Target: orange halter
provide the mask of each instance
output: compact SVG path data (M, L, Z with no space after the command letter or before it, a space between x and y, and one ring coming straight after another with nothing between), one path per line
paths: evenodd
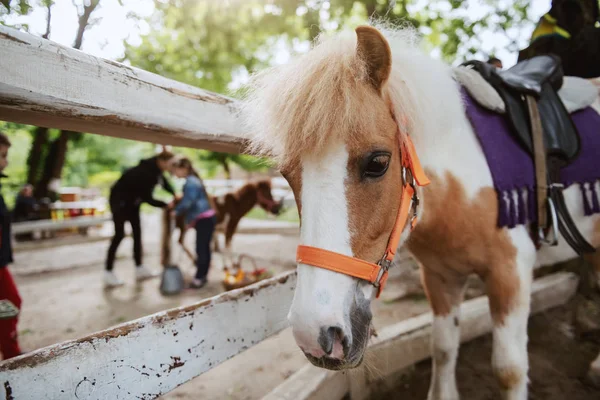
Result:
M408 222L413 230L417 221L417 210L419 203L419 198L416 191L416 186L427 186L430 182L422 168L411 140L407 135L401 145L402 179L403 187L400 202L400 207L396 217L396 221L389 238L385 253L378 263L373 263L338 253L314 247L302 245L298 245L296 260L300 263L330 270L365 280L371 283L378 289L377 294L378 298L386 283L388 276L388 272L393 260L403 231Z

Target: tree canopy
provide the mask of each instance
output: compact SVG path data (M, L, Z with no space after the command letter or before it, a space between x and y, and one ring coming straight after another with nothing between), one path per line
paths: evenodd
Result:
M483 31L504 35L515 52L524 44L517 41L517 30L533 25L528 12L529 2L525 0L477 2L477 14L473 15L469 7L473 1L435 0L425 2L418 0L389 1L379 0L229 0L217 2L209 1L155 0L155 13L144 21L149 25L149 32L142 36L141 45L127 45L124 59L136 66L186 83L222 93L237 89L236 83L252 72L284 59L290 54L308 50L311 41L322 31L331 31L366 23L371 17L397 25L414 26L423 37L425 46L449 61L461 61L474 56L488 56L499 49L492 48L484 53L484 37L478 35Z

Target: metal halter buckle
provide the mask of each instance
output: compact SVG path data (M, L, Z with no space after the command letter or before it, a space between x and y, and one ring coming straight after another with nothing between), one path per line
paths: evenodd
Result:
M413 222L417 217L417 210L420 203L420 199L417 193L417 184L412 172L409 168L403 166L401 169L402 179L404 185L410 185L413 189L414 193L411 200L412 200L411 205L412 214L410 217L409 223L412 227Z
M414 222L418 215L418 207L420 203L420 199L418 196L415 187L415 191L412 197L412 205L411 207L413 212L411 217L410 220L410 224L412 228Z
M386 272L388 272L392 264L392 261L386 259L384 254L384 256L378 263L379 266L381 266L380 270L374 283L373 284L376 288L380 288L381 281L384 276Z
M401 174L402 180L404 185L409 184L414 188L416 186L416 182L411 170L408 168L402 165L401 170Z

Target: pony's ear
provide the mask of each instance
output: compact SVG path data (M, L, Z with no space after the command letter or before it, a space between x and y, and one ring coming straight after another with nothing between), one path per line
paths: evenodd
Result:
M379 93L390 76L392 62L391 50L388 43L384 36L375 28L368 26L360 26L356 28L357 40L357 56L361 58L366 64L368 76L371 83Z

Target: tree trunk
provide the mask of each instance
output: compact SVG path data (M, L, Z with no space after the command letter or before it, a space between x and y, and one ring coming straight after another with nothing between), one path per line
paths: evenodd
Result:
M43 198L48 197L48 186L52 178L53 165L56 159L58 139L56 139L47 144L47 150L44 161L42 169L41 176L34 189L34 196L39 199Z
M55 158L51 175L51 179L60 179L61 177L63 167L65 162L69 139L73 137L76 133L71 131L67 131L63 130L57 140L58 141Z
M41 36L45 39L49 39L49 38L51 31L51 8L53 4L52 0L47 0L46 3L47 10L46 31L44 35Z
M48 140L48 128L40 127L36 127L34 136L31 148L28 156L27 163L28 168L27 183L33 185L35 185L38 179L40 166L42 160L43 154L43 150L47 144Z
M226 177L227 180L231 180L231 173L230 168L228 162L226 158L223 158L221 161Z
M57 141L54 155L54 159L47 163L50 167L50 174L47 174L46 178L43 183L47 187L41 190L46 196L48 193L48 184L54 179L61 179L62 171L65 163L68 146L68 141L76 132L62 130ZM81 49L83 38L85 31L89 25L91 15L98 5L100 0L91 0L89 3L84 5L83 12L79 17L78 29L73 46L76 49ZM48 8L48 16L50 19L50 8Z
M34 186L34 194L39 192L38 184L39 172L45 147L47 146L48 140L48 128L44 127L36 127L32 144L27 161L28 170L27 179L27 183ZM45 39L49 39L51 31L51 8L54 3L50 0L46 0L44 4L45 4L47 8L46 31L42 36Z
M42 198L47 197L51 194L49 188L51 182L56 179L61 179L62 171L66 158L69 139L76 133L71 131L61 131L60 136L49 144L49 148L47 153L41 178L35 188L35 198Z
M98 6L100 0L91 0L88 4L84 6L84 11L79 17L79 24L77 34L74 43L73 47L76 49L81 49L84 33L88 26L90 17L95 8Z

